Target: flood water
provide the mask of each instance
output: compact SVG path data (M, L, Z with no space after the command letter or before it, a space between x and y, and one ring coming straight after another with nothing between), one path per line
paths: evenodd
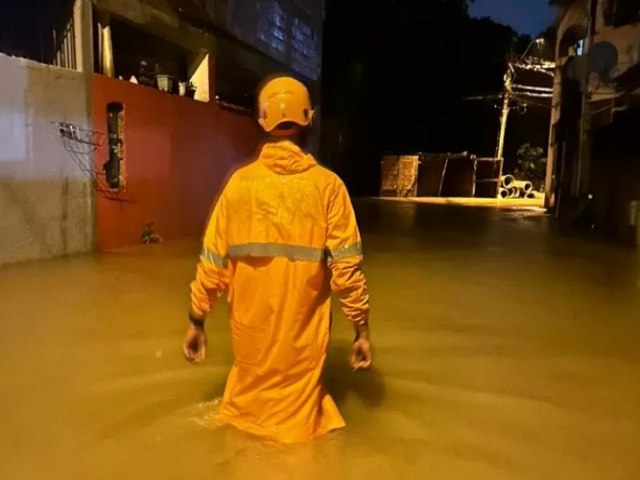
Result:
M372 297L372 329L376 368L369 372L351 373L346 362L352 333L345 321L335 321L332 347L325 380L348 423L347 429L310 444L288 447L265 443L226 428L216 428L211 418L232 360L225 307L219 308L209 323L209 359L198 368L184 362L180 349L188 303L187 293L199 247L197 241L172 242L165 245L138 247L109 254L34 263L0 270L0 375L3 383L0 398L0 478L4 480L41 479L283 479L584 480L630 480L640 478L640 273L635 252L557 234L547 218L535 213L369 201L357 206L365 238L366 266Z

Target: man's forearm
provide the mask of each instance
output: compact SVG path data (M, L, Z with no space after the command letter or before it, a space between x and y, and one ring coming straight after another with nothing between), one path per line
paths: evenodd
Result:
M206 315L194 313L193 309L190 309L189 314L189 319L190 323L196 327L204 329L206 319Z
M191 301L190 316L198 320L204 320L209 312L214 306L220 296L227 287L229 279L229 273L226 269L220 268L206 262L200 261L196 269L196 276L190 287L191 294L190 297Z
M332 274L331 287L338 297L345 315L357 331L362 326L366 326L368 322L369 310L369 297L366 280L360 266L361 259L357 258L341 262L337 262L331 265ZM362 329L365 333L369 330Z
M356 340L361 338L365 338L368 339L369 337L369 328L368 323L362 323L364 324L354 325L354 327Z

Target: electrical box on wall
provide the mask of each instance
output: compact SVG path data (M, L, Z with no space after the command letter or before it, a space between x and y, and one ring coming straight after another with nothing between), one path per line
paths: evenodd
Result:
M109 158L104 165L104 172L106 176L107 183L111 189L120 190L125 187L124 142L124 106L120 103L108 103L107 108L108 151Z

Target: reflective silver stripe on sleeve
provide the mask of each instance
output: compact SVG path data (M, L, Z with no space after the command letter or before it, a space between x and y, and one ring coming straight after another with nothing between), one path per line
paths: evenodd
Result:
M277 257L286 258L292 261L322 262L324 258L324 249L300 245L273 243L247 243L249 244L234 245L229 247L229 258L244 258L248 257L259 258L275 258Z
M201 257L210 263L219 268L227 268L227 259L216 253L207 249L208 248L204 247L201 254Z
M358 241L358 243L350 245L345 246L337 249L327 249L327 263L333 263L338 262L352 257L361 256L363 253L362 243Z

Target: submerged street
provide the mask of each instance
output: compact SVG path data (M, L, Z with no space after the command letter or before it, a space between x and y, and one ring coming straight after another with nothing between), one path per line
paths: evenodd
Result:
M640 268L635 251L561 235L539 211L441 206L373 200L358 202L357 209L365 244L365 267L372 298L371 328L376 357L373 371L352 373L347 362L352 332L335 305L334 333L325 382L348 423L347 428L311 444L288 447L265 443L212 423L212 413L222 392L232 358L225 306L220 306L208 323L208 359L202 367L190 366L182 357L181 342L187 323L188 291L199 249L197 240L137 247L116 252L20 265L0 270L0 369L4 385L0 403L0 479L273 479L592 480L627 480L640 477Z

